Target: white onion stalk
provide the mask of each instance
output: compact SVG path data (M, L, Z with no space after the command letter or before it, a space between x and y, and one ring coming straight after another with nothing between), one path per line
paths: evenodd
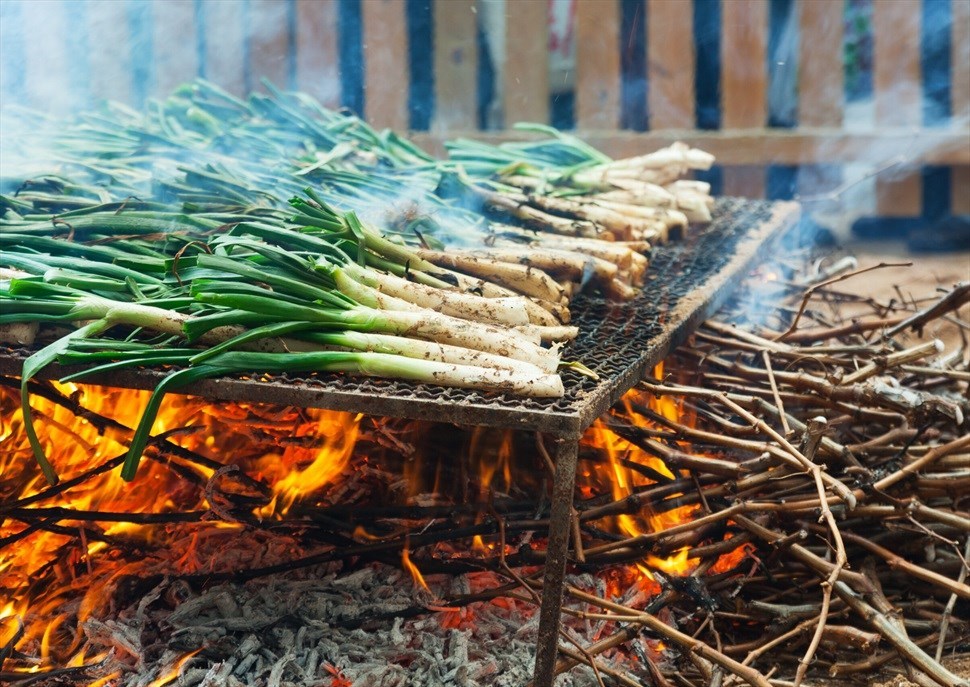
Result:
M412 282L398 276L360 267L352 262L339 268L356 281L390 296L410 302L421 307L439 311L445 314L469 320L512 326L528 324L530 320L525 299L521 297L504 297L486 298L474 294L435 288Z
M526 375L539 376L546 373L534 364L494 354L452 345L391 335L347 331L336 334L324 334L320 340L333 340L333 345L353 350L403 356L416 359L458 365L472 366L520 373ZM315 339L310 335L310 342Z
M379 310L422 314L429 317L435 317L439 316L472 323L477 322L466 318L457 318L428 308L424 308L408 301L382 293L376 289L356 281L343 271L338 269L332 272L332 276L339 291L352 298L362 305ZM525 341L534 344L539 344L541 339L511 330Z
M464 254L456 254L420 249L415 252L423 259L436 265L464 272L480 278L484 278L526 295L558 303L567 302L562 287L543 271L532 267L476 257Z
M619 213L640 218L661 221L668 227L686 227L689 221L686 215L677 210L666 208L649 207L630 203L595 198L592 202Z
M560 343L574 340L578 335L579 331L578 327L572 326L549 326L526 325L516 327L515 330L520 333L537 337L544 343Z
M196 299L204 303L273 316L290 321L325 324L350 330L389 334L429 340L492 353L532 363L547 372L555 372L560 358L557 351L543 348L508 329L451 317L431 310L413 311L399 311L381 310L361 305L340 309L311 304L301 305L264 296L244 295L205 292L196 294ZM361 289L368 288L347 278Z
M474 249L468 252L473 256L535 267L557 278L566 278L577 282L583 278L587 270L591 270L597 280L608 281L617 275L618 267L615 263L574 251L546 247L538 248L520 247L516 248L512 247L494 247L483 249Z

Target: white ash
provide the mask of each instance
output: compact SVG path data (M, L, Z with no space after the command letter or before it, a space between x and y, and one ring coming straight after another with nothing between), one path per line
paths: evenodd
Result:
M433 592L417 589L409 574L376 563L342 576L322 570L316 578L305 572L299 580L277 576L241 584L221 584L192 595L173 609L164 605L164 583L110 623L88 621L86 632L92 648L113 650L102 672L122 670L121 686L144 687L169 670L190 652L200 650L182 664L175 684L184 687L519 687L530 681L536 652L538 613L534 606L507 599L501 603L482 602L457 610L433 612L410 618L371 619L376 615L386 616L421 604L436 606L434 596L445 598L498 585L503 581L489 573L453 577L433 576L428 581ZM558 679L556 687L579 687L597 683L590 668L579 665ZM585 646L593 642L602 623L583 621L570 623L570 634ZM582 575L571 583L589 588L595 586L593 579ZM349 629L343 624L355 620L367 621L358 629ZM607 662L626 663L620 654Z

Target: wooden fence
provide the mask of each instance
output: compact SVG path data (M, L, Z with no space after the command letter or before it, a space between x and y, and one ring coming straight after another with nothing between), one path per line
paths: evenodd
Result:
M622 0L575 0L574 120L577 131L611 155L628 155L679 138L713 152L723 167L723 193L763 196L766 165L817 166L880 159L873 151L898 154L914 165L911 177L878 183L878 210L883 215L918 215L922 206L919 165L950 166L952 212L970 213L970 0L872 0L874 129L860 132L847 125L844 96L843 33L846 0L797 0L797 128L768 128L770 0L636 0L645 51L645 88L650 131L622 130L621 55L630 31ZM178 84L199 74L239 94L259 86L260 77L311 93L329 105L362 105L363 114L375 125L409 129L409 98L419 52L432 72L433 110L426 131L414 133L421 144L440 152L443 139L463 134L499 139L517 136L511 131L477 131L481 42L479 0L419 0L433 18L425 45L410 45L408 11L415 0L4 0L0 5L0 96L3 102L63 111L104 97L135 103L148 96L162 96ZM550 88L547 51L548 7L546 0L504 0L504 55L492 55L503 85L500 98L504 121L550 121ZM949 2L951 56L949 61L951 120L942 126L923 126L921 47L924 2ZM699 55L692 35L699 2L719 11L719 130L699 130L696 121Z

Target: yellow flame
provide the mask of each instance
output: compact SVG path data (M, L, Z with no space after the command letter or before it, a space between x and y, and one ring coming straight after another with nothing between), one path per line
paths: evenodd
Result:
M608 483L614 499L621 500L634 493L637 488L653 484L650 479L630 466L639 464L646 466L661 474L671 478L676 477L660 459L618 436L603 421L597 421L587 432L584 442L603 451L609 468ZM634 514L619 514L615 520L617 531L632 537L651 532L661 531L690 520L697 510L697 506L686 506L657 513L649 511ZM639 395L636 391L626 394L622 400L626 420L642 426L649 426L642 416L633 410L632 401L636 400L650 406L652 410L666 418L677 421L683 421L681 404L673 398ZM644 579L650 582L654 580L651 568L673 575L685 575L696 566L697 560L689 558L689 550L683 549L668 557L648 556L644 562L636 566ZM663 378L664 368L661 362L653 371L658 380ZM600 476L597 470L588 476L594 480Z
M121 671L115 671L111 673L88 684L86 687L105 687L112 681L118 678L122 675Z
M312 461L305 465L294 465L291 457L275 455L268 455L262 466L264 474L275 475L273 482L274 497L270 505L260 510L259 514L265 518L274 512L284 516L297 499L311 494L333 481L346 467L353 453L359 433L360 421L363 416L333 411L320 411L315 434L322 443L315 451Z
M184 664L202 650L200 648L180 658L172 668L164 674L147 685L147 687L162 687L177 679Z
M422 574L415 564L410 560L408 543L406 544L402 551L402 563L404 568L409 572L416 583L426 590L430 592L430 590Z

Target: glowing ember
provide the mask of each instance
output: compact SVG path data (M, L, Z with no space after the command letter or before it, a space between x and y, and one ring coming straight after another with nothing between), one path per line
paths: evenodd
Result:
M169 396L163 405L137 479L127 484L118 473L132 431L148 398L148 392L76 385L53 385L66 399L33 394L41 445L62 478L57 487L47 485L36 466L26 438L17 393L0 386L0 435L5 449L0 456L0 499L5 504L0 529L0 646L13 646L31 660L16 669L27 673L59 666L84 667L105 659L103 648L92 651L82 628L86 621L108 619L127 581L167 575L208 575L278 564L314 551L298 535L305 513L342 503L349 475L366 482L368 471L381 472L378 455L360 455L363 416L321 410L246 404L211 404L192 397ZM469 524L484 525L494 517L493 501L537 493L546 474L535 457L516 460L515 432L477 429L457 441L465 442L463 451L438 455L426 426L407 425L409 436L428 447L400 463L405 482L386 495L405 505L455 504L469 498L486 505L469 514ZM603 419L585 435L583 444L601 457L582 468L577 489L583 498L609 494L617 502L655 483L649 475L678 479L662 460L614 433ZM601 573L616 596L633 586L646 598L661 590L652 571L680 577L697 567L686 546L664 556L646 555L640 562ZM612 517L613 532L630 538L690 522L699 506L666 507L663 503ZM617 417L645 429L657 429L636 409L646 407L668 420L692 425L693 419L676 401L632 393L624 399ZM356 524L345 533L354 544L379 544L409 531L416 523L403 518L391 530ZM467 536L471 552L484 559L496 557L501 545L497 534ZM440 621L450 628L475 622L471 609L440 606ZM748 555L744 545L720 557L712 571L730 571ZM418 587L429 588L406 545L399 559ZM173 683L193 651L157 677L150 687ZM108 687L120 674L116 671L89 683L87 687ZM434 546L431 554L466 555L450 544ZM405 445L384 427L381 434L395 451ZM522 542L505 544L505 555L514 556ZM496 598L492 604L516 604L514 600Z

